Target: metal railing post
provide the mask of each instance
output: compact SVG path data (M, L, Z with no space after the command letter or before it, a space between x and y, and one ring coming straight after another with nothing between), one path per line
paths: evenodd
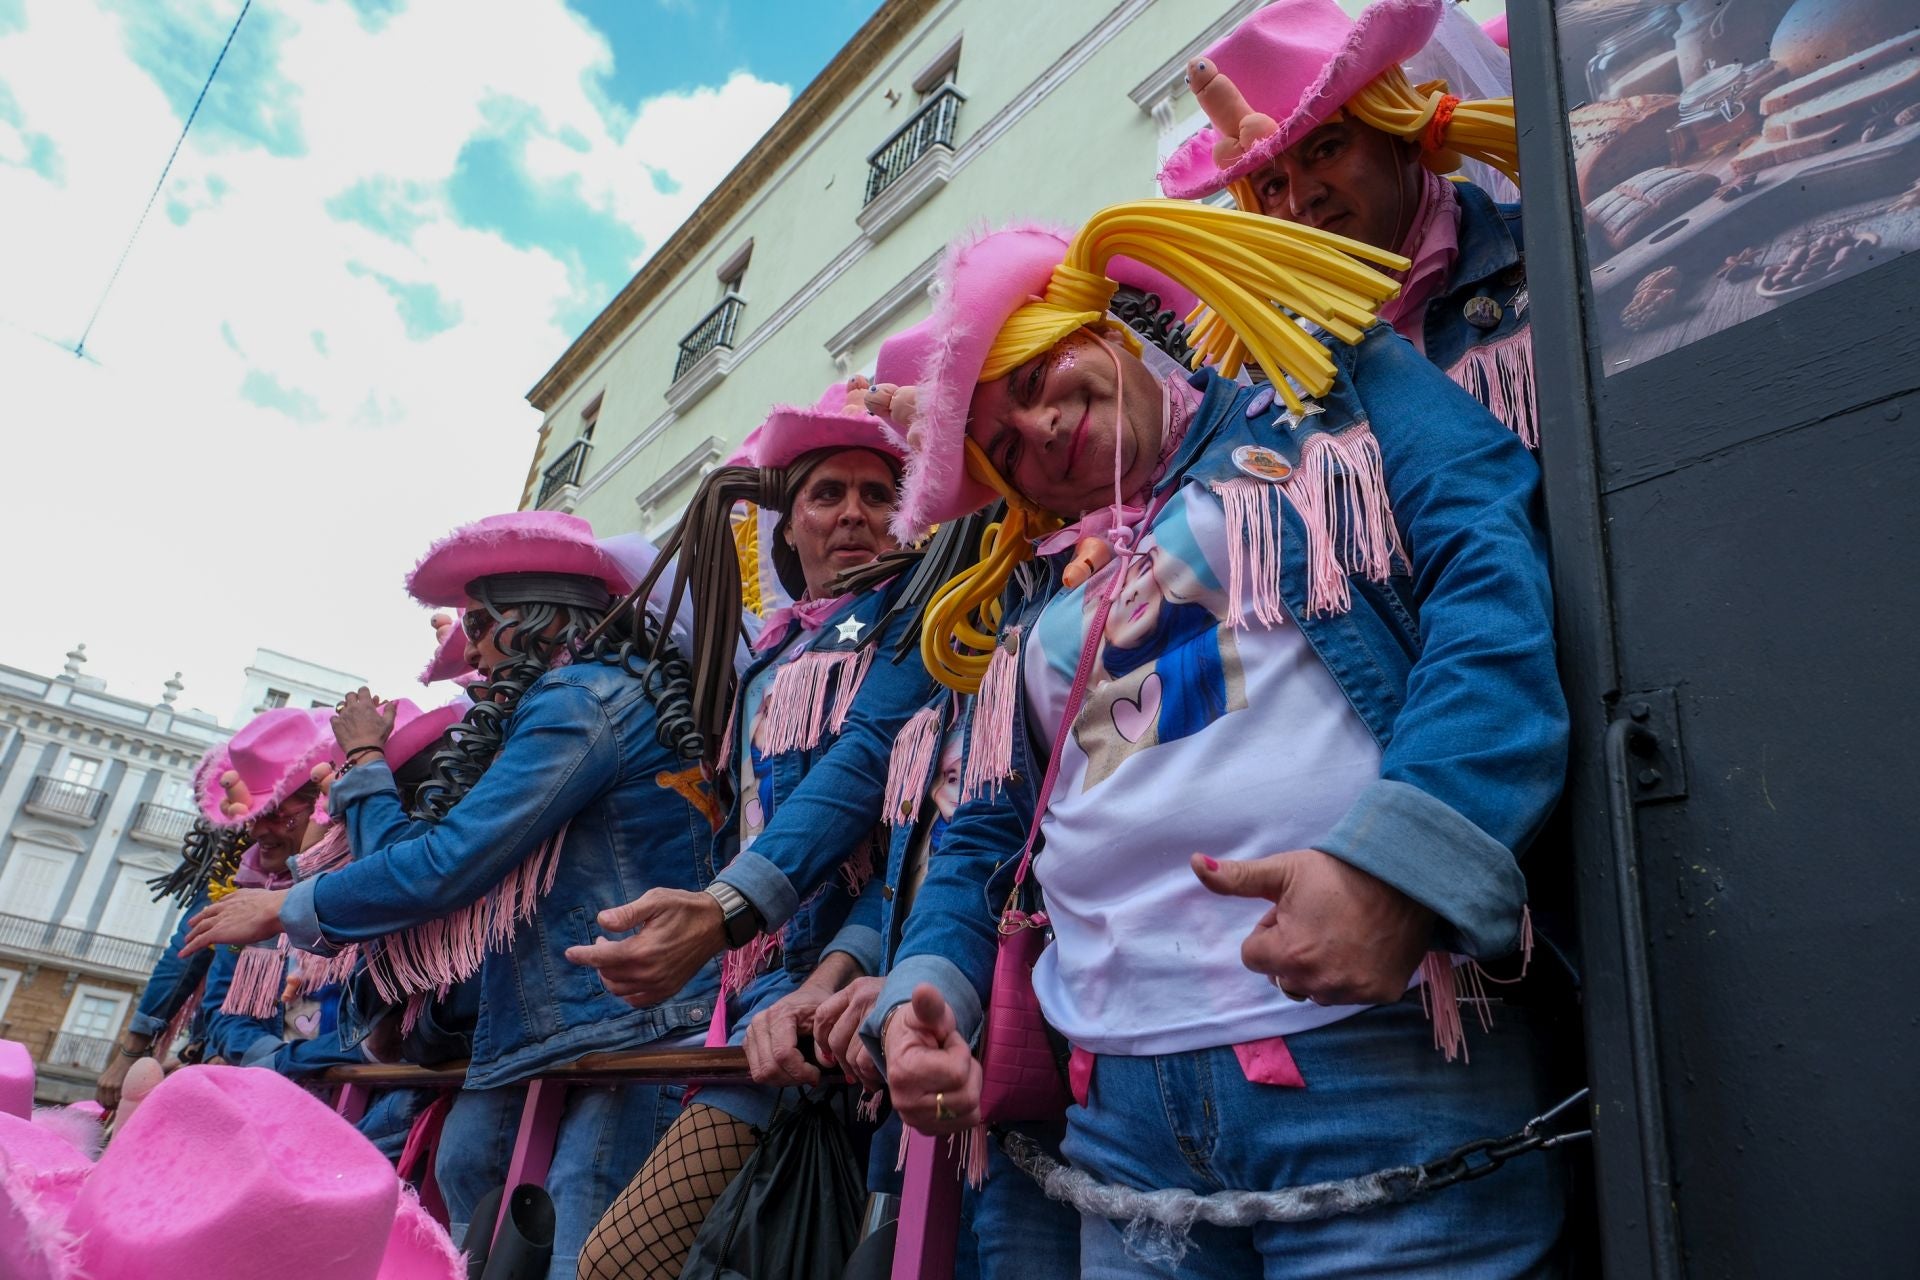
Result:
M496 1236L510 1209L513 1190L526 1183L544 1185L551 1163L569 1086L563 1081L541 1077L529 1081L515 1144L508 1168L504 1189L494 1229Z

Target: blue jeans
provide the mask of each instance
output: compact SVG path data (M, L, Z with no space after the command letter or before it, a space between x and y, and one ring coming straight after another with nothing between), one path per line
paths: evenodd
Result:
M1439 1157L1472 1138L1509 1134L1548 1105L1538 1047L1526 1012L1495 1004L1493 1031L1483 1033L1468 1012L1470 1063L1446 1062L1436 1049L1416 996L1286 1040L1306 1089L1249 1083L1231 1047L1151 1057L1097 1057L1086 1107L1071 1107L1063 1151L1072 1164L1104 1182L1140 1189L1186 1188L1202 1195L1228 1189L1267 1190L1336 1179ZM1125 1223L1082 1217L1082 1276L1092 1280L1150 1276L1202 1280L1401 1276L1532 1277L1557 1275L1557 1246L1564 1210L1564 1173L1557 1153L1527 1155L1492 1175L1385 1208L1307 1223L1265 1223L1246 1228L1194 1227L1180 1262L1139 1258L1122 1242Z
M627 1185L679 1111L679 1088L652 1086L574 1087L568 1094L545 1187L555 1203L556 1233L549 1280L575 1280L579 1252L602 1214ZM520 1121L525 1085L483 1090L461 1090L449 1112L436 1157L436 1177L447 1208L452 1238L460 1246L479 1200L504 1184Z
M956 1253L956 1278L965 1275L960 1266L971 1257L979 1280L1047 1280L1080 1275L1080 1219L1073 1209L1047 1198L1033 1180L1010 1161L996 1139L989 1139L987 1180L977 1192L968 1186L963 1193L962 1237ZM1020 1131L1040 1142L1050 1153L1058 1154L1058 1142L1040 1132L1046 1126L1017 1126Z
M390 1161L396 1161L402 1153L415 1118L434 1097L431 1090L404 1088L392 1088L376 1090L356 1128Z

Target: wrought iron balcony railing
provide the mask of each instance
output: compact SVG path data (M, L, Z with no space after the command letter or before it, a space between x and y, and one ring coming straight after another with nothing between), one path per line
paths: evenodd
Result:
M586 461L591 451L591 443L583 439L573 441L544 472L536 505L544 507L548 499L565 487L578 485L583 474Z
M177 845L191 827L196 816L193 812L174 808L151 802L143 802L137 806L131 832L135 837L163 845Z
M142 976L150 972L161 952L161 945L97 933L92 931L0 912L0 949L43 959L78 961Z
M72 1066L88 1073L97 1073L103 1070L116 1043L112 1040L83 1035L74 1032L60 1031L55 1034L47 1058L47 1066Z
M871 203L934 147L952 149L959 107L966 99L953 85L946 85L929 97L915 114L869 156L869 172L864 203Z
M700 359L717 348L732 349L740 317L744 309L744 300L733 294L729 294L679 342L679 352L673 379L677 382Z
M44 774L32 779L25 806L29 811L42 816L54 817L86 825L96 821L104 804L107 792Z

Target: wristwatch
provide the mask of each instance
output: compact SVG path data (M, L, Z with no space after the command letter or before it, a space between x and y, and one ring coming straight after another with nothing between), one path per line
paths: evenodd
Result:
M705 887L704 892L713 898L722 910L724 943L731 949L742 947L764 930L765 920L757 908L738 890L726 882L716 881Z

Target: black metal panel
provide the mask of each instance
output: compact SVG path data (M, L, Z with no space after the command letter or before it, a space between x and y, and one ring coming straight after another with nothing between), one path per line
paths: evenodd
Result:
M1913 495L1920 474L1920 260L1901 258L1641 366L1605 377L1590 332L1580 209L1574 201L1550 0L1510 2L1547 503L1554 540L1562 664L1576 723L1569 797L1578 885L1601 1241L1609 1274L1706 1276L1907 1275L1920 1269L1906 1156L1920 1136L1920 1018L1912 988L1920 947L1905 922L1920 891L1919 843L1905 814L1920 688L1912 672L1920 614L1912 561L1920 536ZM1607 770L1608 727L1628 716L1622 690L1674 688L1688 794L1665 803L1638 804L1630 772Z

